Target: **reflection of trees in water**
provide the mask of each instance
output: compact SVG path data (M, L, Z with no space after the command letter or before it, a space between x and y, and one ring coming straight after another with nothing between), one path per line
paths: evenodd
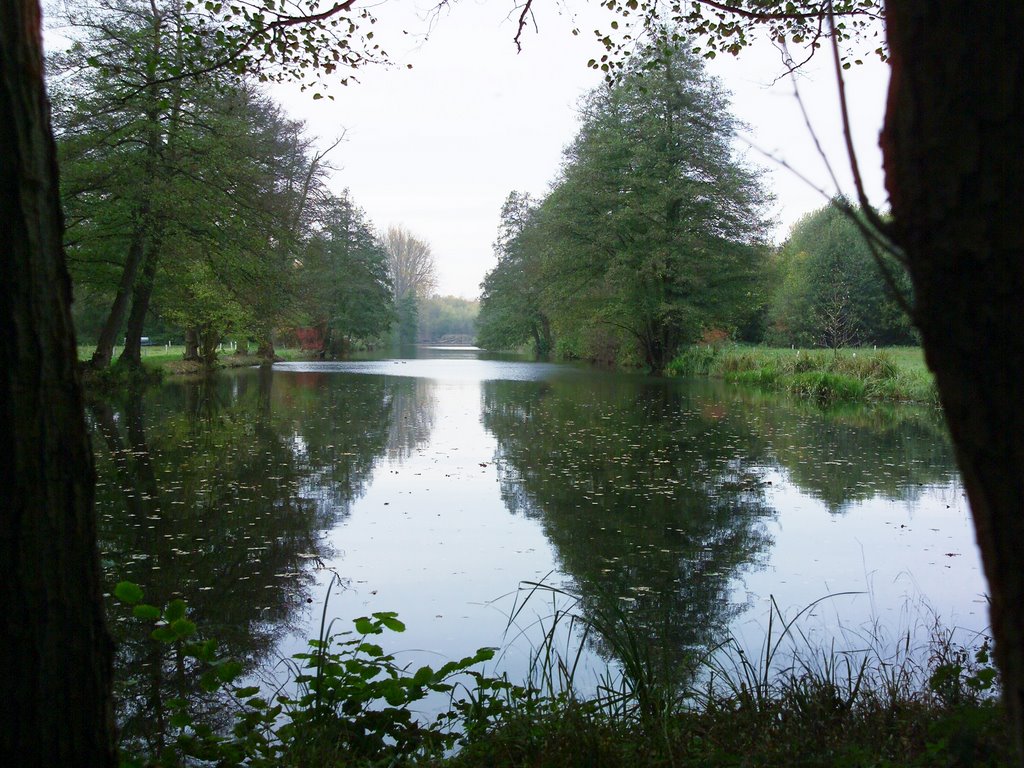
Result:
M669 659L712 642L740 607L729 604L730 580L757 561L771 543L762 522L772 512L765 501L761 478L766 467L781 467L800 490L823 501L832 512L877 496L912 501L924 486L955 481L956 471L940 415L932 409L896 406L844 407L825 410L793 399L714 382L667 382L612 377L581 383L487 382L484 391L484 425L498 438L497 456L503 499L511 512L537 518L556 550L563 570L572 577L592 618L627 608L633 628L642 630Z
M654 657L668 675L686 654L714 643L740 608L730 602L730 582L741 570L755 565L770 543L763 521L772 513L764 501L758 460L747 434L700 415L679 388L637 379L609 379L602 384L487 382L484 386L484 424L498 439L497 457L503 497L510 510L538 519L557 552L561 569L572 577L580 594L582 610L592 619L626 611L631 629L650 640Z
M939 408L896 404L842 404L826 409L786 396L712 382L693 384L704 407L745 421L767 446L772 462L786 471L790 480L805 493L823 502L831 513L843 512L854 503L877 497L903 501L915 501L924 486L957 482L958 475L947 431Z
M437 401L434 392L436 384L433 380L418 378L390 378L388 382L392 415L387 442L387 456L392 461L401 463L410 457L414 451L428 442L433 428L436 415Z
M109 582L126 579L142 585L147 601L160 606L177 595L185 598L202 633L217 638L223 654L255 663L266 660L281 636L297 621L313 580L308 564L328 554L319 533L343 518L370 478L375 459L383 453L388 432L389 408L383 385L364 376L343 386L309 388L267 370L167 386L146 394L128 394L118 404L96 403L89 408L97 452L97 503L103 564ZM217 701L198 693L184 660L171 657L171 649L151 641L133 620L114 619L112 628L117 640L118 715L125 738L144 743L150 751L160 748L168 698L187 697L214 713Z

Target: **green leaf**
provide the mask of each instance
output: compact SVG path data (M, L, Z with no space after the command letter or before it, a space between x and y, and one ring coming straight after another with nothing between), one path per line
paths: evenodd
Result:
M381 613L375 613L374 616L379 619L381 624L388 629L395 632L404 632L406 628L405 624L397 619L397 613L383 612Z
M357 650L372 658L379 658L384 656L384 650L380 645L372 643L363 643L359 645Z
M156 640L163 643L174 643L178 638L177 634L169 625L164 625L157 628L151 632L151 637Z
M155 606L144 604L134 605L133 611L133 615L137 618L145 620L156 620L160 618L160 610Z
M121 581L115 586L114 593L115 597L120 601L127 604L131 604L138 603L143 597L143 591L137 584L127 581Z
M434 676L434 672L432 668L428 666L423 666L416 671L411 680L413 685L422 686L430 682Z
M221 687L221 681L218 677L216 670L211 669L201 675L200 680L200 687L207 692L213 692L217 690Z
M237 678L242 673L242 666L240 662L233 661L227 661L215 668L218 678L224 682L230 682Z
M172 601L168 604L164 615L169 624L185 617L186 611L186 606L185 601L178 599Z
M196 624L187 619L182 618L174 621L170 626L173 632L180 638L185 638L190 636L196 632Z
M359 633L365 635L379 633L379 627L367 617L361 617L354 620L355 629Z
M197 647L195 651L195 658L201 661L212 662L215 657L217 645L217 640L210 638Z
M388 704L392 706L400 706L407 703L407 699L406 692L401 684L396 680L389 680L383 682L380 687L384 697Z

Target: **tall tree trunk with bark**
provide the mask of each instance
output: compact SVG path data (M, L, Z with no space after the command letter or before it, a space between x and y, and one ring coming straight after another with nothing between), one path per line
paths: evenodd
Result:
M138 267L142 260L145 238L142 228L137 228L130 244L113 303L98 337L96 348L90 362L92 368L98 370L106 369L110 364L115 346L128 309ZM144 216L148 216L148 211L144 211Z
M915 290L916 320L946 414L969 500L991 595L991 617L996 651L1018 748L1024 752L1024 440L1024 234L1024 3L978 4L972 0L894 0L885 5L892 72L882 145L896 241L904 250Z
M0 318L0 438L8 453L0 468L0 619L7 665L4 695L0 707L0 764L26 766L87 765L116 765L112 708L112 646L105 628L93 504L93 467L76 364L76 348L70 313L70 283L65 265L55 152L44 86L39 4L34 0L6 0L0 4L0 256L0 282L4 287Z
M197 361L200 359L199 352L199 342L200 334L198 329L194 327L190 327L185 330L184 351L183 359L187 361Z
M155 281L160 243L160 238L156 237L145 257L141 274L135 284L132 296L132 307L125 328L125 345L118 362L135 368L141 368L141 341Z

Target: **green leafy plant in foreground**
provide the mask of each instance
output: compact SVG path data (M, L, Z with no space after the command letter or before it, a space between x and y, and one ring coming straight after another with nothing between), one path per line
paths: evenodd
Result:
M538 582L525 582L508 626L512 627L533 595L550 595L555 613L542 622L543 638L534 651L529 681L519 685L474 668L495 655L490 647L436 669L399 664L380 642L382 635L406 629L395 613L380 612L355 619L351 630L334 633L324 614L318 639L288 661L290 683L267 696L244 680L241 664L218 654L215 641L202 639L182 600L172 600L163 608L144 603L140 587L124 581L113 592L149 630L151 641L168 646L194 666L199 686L229 710L228 725L210 726L184 697L170 702L165 745L157 754L125 755L121 765L315 766L442 765L452 766L674 766L801 765L1002 766L1012 763L1004 715L997 698L999 683L988 638L976 636L966 645L935 623L928 646L913 644L909 631L893 643L878 626L852 631L860 651L820 647L797 625L824 597L787 618L773 600L762 648L749 653L732 637L675 671L662 665L626 610L585 616L570 592ZM589 694L576 688L581 648L596 637L620 658L620 671L603 676ZM447 698L447 708L431 722L411 707L433 693ZM578 642L561 647L559 636Z
M187 618L188 608L183 600L172 600L163 608L143 603L142 589L130 582L119 582L113 596L130 607L133 617L152 624L151 640L175 646L180 658L194 660L200 668L199 684L204 691L226 693L234 709L234 724L229 732L220 732L192 715L186 698L171 700L167 748L159 755L147 756L163 766L180 765L197 760L214 762L219 766L269 766L321 764L393 764L440 757L461 738L454 726L458 716L454 709L439 715L433 723L422 723L409 707L433 693L451 696L455 689L454 678L494 656L494 648L481 648L474 655L438 667L422 666L414 670L402 665L375 640L386 631L399 633L406 629L395 613L379 612L353 620L354 630L334 633L322 621L319 639L309 641L309 651L294 655L289 662L297 692L289 693L282 689L265 697L260 686L243 684L241 663L218 655L216 640L197 640L197 626ZM143 757L123 756L123 766L142 766L148 764ZM489 678L475 672L476 679L488 687Z

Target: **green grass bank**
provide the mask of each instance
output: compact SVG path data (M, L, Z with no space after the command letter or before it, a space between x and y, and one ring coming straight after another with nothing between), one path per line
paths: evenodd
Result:
M141 358L145 370L172 375L185 375L204 373L201 362L184 360L185 347L181 345L156 345L141 347ZM216 368L246 367L260 364L260 359L254 355L240 355L226 348L218 356ZM298 349L285 348L275 350L278 357L288 361L308 359L309 354ZM78 360L83 363L90 360L95 350L95 345L78 345ZM121 349L117 347L114 354L114 367Z
M807 350L734 345L728 346L696 345L686 350L669 364L666 373L671 376L709 376L721 378L728 382L750 385L790 394L823 403L838 401L899 401L938 404L937 391L920 349L915 347L897 347L878 349Z

